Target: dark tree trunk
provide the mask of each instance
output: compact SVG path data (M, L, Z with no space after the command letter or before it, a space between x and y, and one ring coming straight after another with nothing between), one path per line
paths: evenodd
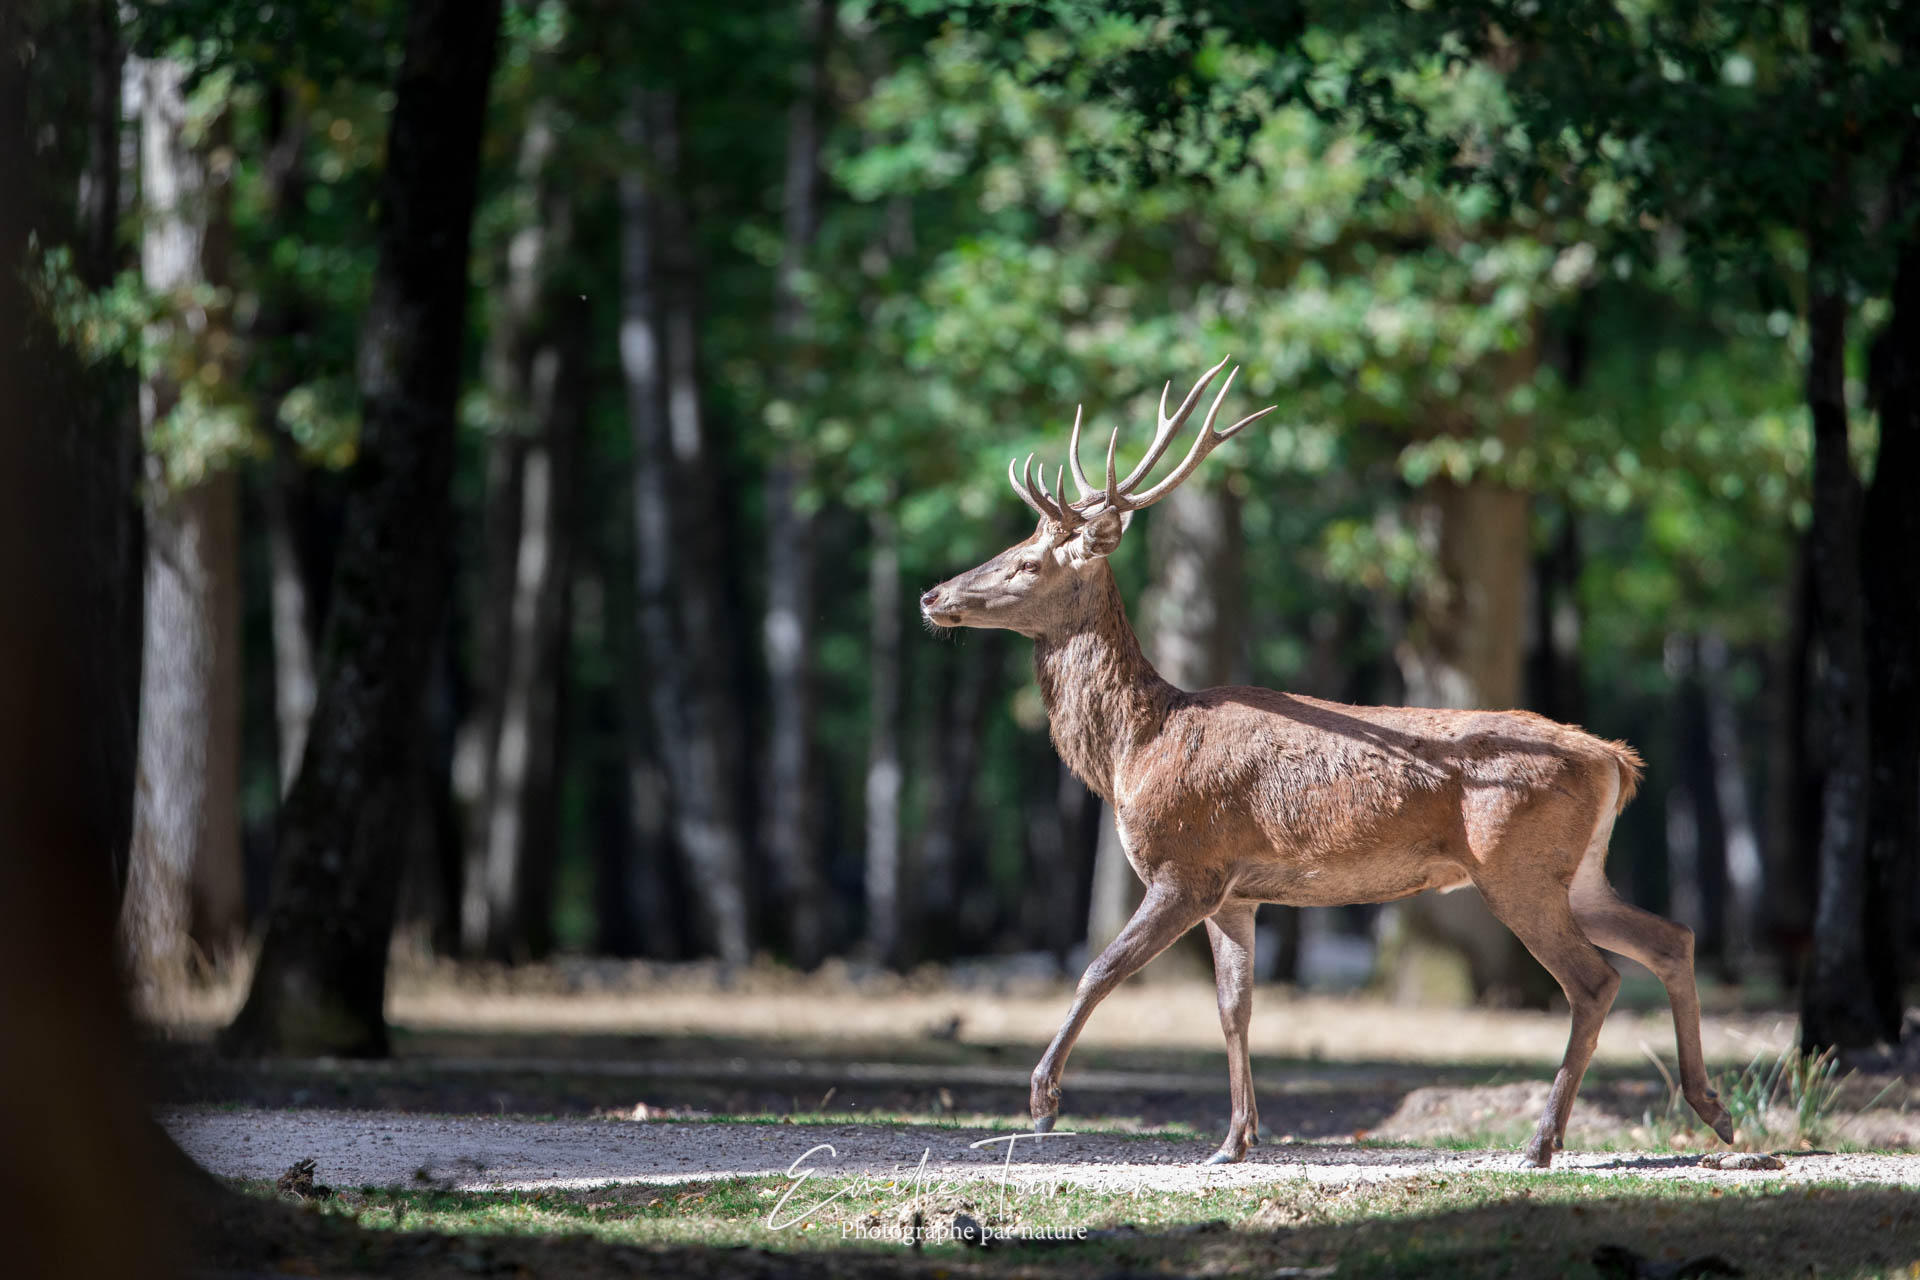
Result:
M698 374L697 275L690 217L679 189L681 136L677 102L671 93L635 91L622 123L625 141L640 156L620 179L622 307L620 347L633 445L638 630L648 669L646 693L653 732L669 787L671 821L708 949L730 963L745 963L751 948L743 762L738 735L740 709L731 680L733 623L725 590L726 566L721 451L703 419Z
M32 108L58 67L57 32L35 28L39 6L0 5L0 170L13 181L0 205L0 601L0 830L5 832L8 886L0 896L0 1024L10 1029L8 1051L0 1059L0 1180L9 1190L0 1207L9 1273L27 1276L129 1276L169 1271L177 1262L168 1146L147 1114L135 1073L140 1054L118 987L111 868L124 858L133 794L134 733L124 675L139 668L138 559L126 546L133 511L126 434L94 431L100 404L117 398L113 387L86 377L42 319L27 290L29 236L52 229L38 140L47 124ZM154 1192L126 1205L127 1218L101 1228L99 1187L118 1177ZM116 612L132 612L135 626L115 625Z
M1726 979L1739 980L1741 962L1751 957L1760 931L1760 905L1765 886L1765 875L1755 826L1747 757L1731 690L1730 655L1724 637L1710 629L1698 639L1699 674L1706 705L1706 743L1711 780L1723 824L1727 902L1725 923Z
M872 541L869 556L869 749L865 780L865 887L867 916L866 949L875 963L894 964L899 960L902 919L902 850L900 829L903 770L900 750L902 627L897 532L890 514L879 510L871 518Z
M1865 698L1867 694L1860 567L1860 485L1851 463L1844 383L1846 308L1844 286L1820 228L1809 234L1809 350L1805 392L1813 423L1813 484L1810 550L1816 589L1816 626L1824 656L1815 678L1814 695L1825 716L1826 775L1821 802L1818 885L1810 960L1801 1006L1801 1041L1806 1049L1869 1047L1880 1037L1863 929L1867 894L1865 858L1868 752Z
M283 798L297 774L316 696L315 652L321 631L320 603L314 590L316 556L311 543L313 497L310 471L300 460L296 443L278 422L281 403L294 384L295 366L282 360L262 390L255 409L271 450L263 492L270 581L270 612L273 650L274 707L280 789ZM263 180L268 217L284 217L304 199L306 185L303 159L308 122L293 93L282 83L268 88L265 106L267 141ZM306 322L299 304L270 289L260 299L247 337L252 345L288 341Z
M416 0L409 7L382 184L374 287L362 333L359 368L364 420L357 461L349 478L344 535L328 612L318 697L300 772L279 815L275 888L257 969L246 1004L222 1041L230 1053L385 1054L388 1044L383 1008L388 949L404 853L411 755L418 749L425 686L446 597L443 557L448 534L455 417L466 315L468 252L482 130L499 26L500 0Z
M1890 324L1876 345L1873 373L1879 413L1880 441L1873 479L1865 498L1860 551L1866 615L1867 701L1871 768L1867 786L1865 958L1879 1035L1894 1043L1903 1031L1905 981L1912 969L1916 876L1920 861L1920 553L1920 351L1920 129L1910 125L1899 178L1899 210L1909 221L1897 264Z
M1564 510L1546 548L1534 556L1531 640L1527 663L1528 708L1561 723L1584 725L1589 717L1580 654L1582 624L1578 605L1578 586L1582 565L1577 523L1571 510Z
M824 956L826 915L818 824L815 811L813 662L815 509L805 492L809 464L798 421L769 470L766 484L768 600L761 634L768 675L768 732L763 844L775 879L790 957L801 968L812 968ZM774 339L782 363L775 386L796 413L813 389L806 385L806 299L801 278L813 249L819 220L820 194L821 83L831 7L823 0L799 0L802 57L793 101L789 107L783 210L783 256L775 289Z
M528 220L512 237L507 274L496 301L488 363L500 425L491 447L487 593L479 603L481 676L476 796L472 796L461 911L462 945L467 954L505 960L537 958L551 949L551 909L559 830L558 802L562 751L559 710L565 676L576 479L587 405L587 318L577 293L559 288L557 273L572 244L573 199L547 170L557 137L546 110L537 108L522 140L521 181L528 189Z
M1778 960L1782 987L1792 989L1802 980L1812 929L1812 908L1817 892L1819 810L1825 766L1815 744L1810 682L1813 664L1815 594L1810 565L1809 538L1801 538L1794 557L1787 631L1770 663L1770 737L1767 782L1764 896L1761 910L1766 941Z
M930 731L923 757L926 762L923 829L917 843L911 933L915 940L912 959L945 961L956 954L961 851L975 838L971 818L987 710L1004 666L1004 633L988 631L968 636L946 667L937 710L929 719ZM1059 819L1049 795L1048 810L1056 827ZM1065 899L1047 894L1047 900L1058 906ZM1040 868L1050 879L1054 867Z
M1727 826L1720 798L1701 640L1696 634L1672 634L1667 641L1666 668L1671 690L1670 715L1673 737L1675 778L1667 794L1671 891L1675 918L1696 931L1696 959L1725 973L1728 967L1727 934L1729 902Z
M238 505L236 477L228 470L180 479L169 470L165 426L183 396L172 372L184 362L218 359L210 339L228 330L229 316L212 309L196 330L177 317L154 325L148 340L168 353L140 390L141 426L148 444L144 645L134 831L122 923L128 961L138 989L151 995L183 977L192 935L221 944L243 923L238 816L239 712ZM188 144L183 64L162 58L143 64L141 165L146 213L141 255L145 285L162 299L178 299L191 289L228 284L227 181L208 164L207 147Z
M79 205L80 225L76 259L83 282L97 291L110 283L120 264L122 84L126 54L119 30L118 0L91 0L86 6L89 43L88 129L86 165L82 175Z

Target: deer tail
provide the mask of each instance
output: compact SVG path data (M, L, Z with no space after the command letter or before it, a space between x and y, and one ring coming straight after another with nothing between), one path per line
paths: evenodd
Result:
M1620 783L1615 808L1616 815L1622 811L1634 796L1642 780L1644 772L1644 761L1635 749L1621 741L1609 741L1604 744L1619 771Z

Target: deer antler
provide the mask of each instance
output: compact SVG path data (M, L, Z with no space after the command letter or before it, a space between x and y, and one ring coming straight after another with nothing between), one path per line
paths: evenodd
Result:
M1023 484L1017 459L1009 462L1009 479L1016 493L1033 511L1072 532L1087 520L1106 511L1124 512L1142 509L1158 501L1184 482L1215 447L1277 408L1269 405L1216 432L1214 424L1239 368L1232 369L1214 399L1193 444L1180 464L1163 481L1142 493L1134 491L1156 465L1209 386L1230 361L1229 355L1203 374L1170 417L1165 406L1171 382L1163 386L1155 435L1144 456L1123 481L1117 477L1115 462L1118 428L1110 435L1104 490L1096 490L1083 470L1079 449L1083 410L1077 405L1069 450L1070 473L1081 496L1074 504L1064 501L1064 472L1056 471L1055 493L1047 491L1043 469L1036 492L1032 472L1032 454L1027 459Z

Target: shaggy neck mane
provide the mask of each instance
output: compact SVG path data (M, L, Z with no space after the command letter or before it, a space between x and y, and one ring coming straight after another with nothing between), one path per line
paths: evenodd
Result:
M1126 616L1124 604L1110 569L1102 562L1083 582L1075 604L1053 629L1035 638L1035 666L1055 748L1074 773L1111 804L1116 767L1132 747L1153 737L1178 691L1164 680L1146 659Z

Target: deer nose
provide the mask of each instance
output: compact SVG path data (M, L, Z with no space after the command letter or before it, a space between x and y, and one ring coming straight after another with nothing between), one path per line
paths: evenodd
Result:
M940 589L937 587L925 591L920 598L920 602L923 608L931 608L937 600L939 595Z

